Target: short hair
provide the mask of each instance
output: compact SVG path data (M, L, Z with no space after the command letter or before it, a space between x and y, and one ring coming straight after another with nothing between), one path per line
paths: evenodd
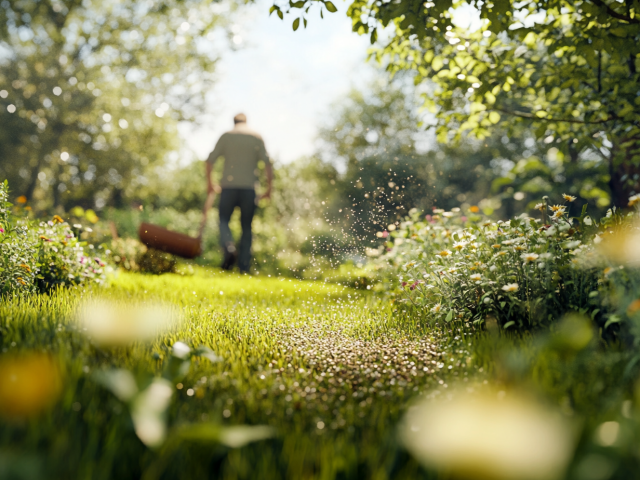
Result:
M234 124L242 123L246 123L247 119L246 115L242 113L238 113L240 114L235 115L234 120Z

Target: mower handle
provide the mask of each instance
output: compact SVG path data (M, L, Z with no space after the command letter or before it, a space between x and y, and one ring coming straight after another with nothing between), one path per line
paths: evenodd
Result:
M203 215L198 235L197 239L201 241L206 223L208 210L212 207L215 199L215 192L211 191L208 195L205 204L203 208Z

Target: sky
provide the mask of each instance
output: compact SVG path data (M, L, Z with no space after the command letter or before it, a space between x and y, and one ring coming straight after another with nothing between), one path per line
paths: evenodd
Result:
M208 105L212 115L203 118L201 126L181 125L181 134L185 149L193 153L186 155L187 160L204 159L213 148L220 135L233 127L233 116L241 111L248 116L248 125L262 135L272 158L279 162L287 163L314 152L314 145L318 128L329 119L331 104L336 102L352 88L364 88L374 75L373 67L365 62L369 39L351 32L351 21L346 16L347 3L335 2L339 11L320 19L318 12L310 15L307 29L300 28L294 33L291 27L294 16L280 20L276 15L268 16L271 1L259 0L254 4L243 6L242 20L234 38L241 48L226 53L218 65L219 80L208 95Z

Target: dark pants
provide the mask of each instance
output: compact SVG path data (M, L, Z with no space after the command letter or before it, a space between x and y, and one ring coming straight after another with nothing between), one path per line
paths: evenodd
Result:
M255 201L256 196L254 189L230 188L223 188L220 197L219 208L220 230L220 241L225 253L232 252L235 250L233 238L229 226L229 221L236 206L240 207L242 234L240 242L238 257L238 266L241 271L249 271L251 259L251 251L252 235L251 226L256 206Z

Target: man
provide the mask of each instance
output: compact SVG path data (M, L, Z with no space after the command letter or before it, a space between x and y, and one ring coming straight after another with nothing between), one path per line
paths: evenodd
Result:
M223 269L230 270L237 259L240 272L248 273L250 268L252 235L251 225L256 205L255 187L258 182L258 162L264 162L267 181L267 190L260 198L270 199L272 187L273 171L264 143L260 135L247 127L245 114L240 113L234 117L234 129L222 135L206 161L207 188L208 193L221 191L219 206L220 228L220 239L224 254ZM240 207L242 233L238 255L229 227L230 218L236 206ZM211 175L215 163L219 157L224 157L224 168L219 188L212 182Z

